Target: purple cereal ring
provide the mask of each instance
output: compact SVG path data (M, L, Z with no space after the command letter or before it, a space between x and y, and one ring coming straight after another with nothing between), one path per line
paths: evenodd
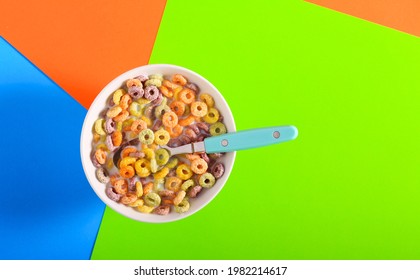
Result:
M159 191L159 195L162 197L175 197L175 192L171 190L161 190L163 191Z
M199 142L204 140L206 137L203 135L198 135L196 140Z
M190 128L186 128L188 129L185 129L184 134L185 132L185 135L189 137L191 141L193 141L197 139L197 135L194 131L194 130Z
M178 139L170 139L168 143L166 144L170 147L173 148L178 147L182 145L182 142Z
M192 129L197 135L200 134L200 130L198 126L196 125L198 124L191 124L193 125L189 125L188 128Z
M95 153L91 153L91 160L94 166L97 167L101 167L101 165L98 161L95 156Z
M194 83L188 83L184 86L186 87L194 91L196 92L194 93L198 93L199 91L199 87Z
M167 175L167 177L172 177L176 176L176 170L175 169L171 169Z
M138 151L131 154L133 157L139 158L143 158L145 157L145 153L140 151Z
M144 97L150 101L152 101L158 98L159 94L160 94L159 90L156 86L150 85L152 86L147 86L145 89Z
M153 211L154 214L162 215L166 215L169 214L170 210L170 206L168 205L163 205L156 207Z
M128 179L128 191L133 192L137 191L136 190L136 189L135 185L138 180L136 177L131 177L133 178Z
M208 157L207 153L204 152L200 154L200 157L205 161L208 163L210 162L210 158Z
M144 96L144 91L142 87L137 86L133 86L128 89L128 93L132 98L136 100Z
M186 135L182 135L178 137L178 139L181 143L181 145L183 145L190 144L192 141L192 139Z
M142 83L148 80L148 78L149 80L148 75L144 74L141 74L138 76L134 78L137 79L141 81Z
M153 106L157 106L161 104L163 100L163 96L160 92L158 96L153 102L151 102L152 107Z
M117 147L114 146L112 140L111 135L107 135L106 138L106 144L108 148L112 153Z
M224 169L224 165L221 163L217 163L211 168L211 172L216 179L218 179L223 176L225 170Z
M105 123L105 131L109 134L113 133L115 130L116 123L115 122L112 118L108 118L106 122Z
M148 106L144 111L144 116L145 116L150 119L152 117L153 113L153 110L156 108L153 106Z
M200 123L196 123L196 126L200 129L208 133L209 131L209 125L203 122L198 122Z
M162 121L159 119L153 124L152 129L153 131L157 131L162 125Z
M112 187L107 187L105 191L107 196L112 200L118 202L122 196L122 195L116 193Z
M195 198L198 194L200 191L201 193L202 187L198 185L196 186L195 186L189 189L187 195L191 198Z

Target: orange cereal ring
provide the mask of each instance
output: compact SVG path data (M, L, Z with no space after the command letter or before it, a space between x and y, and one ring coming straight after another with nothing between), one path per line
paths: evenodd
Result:
M123 158L128 157L130 153L134 153L138 151L137 150L135 147L127 147L123 149L121 153L121 158Z
M148 183L144 185L146 186L143 186L143 195L146 195L152 191L153 187L153 183L151 182Z
M183 127L178 124L175 127L171 128L166 128L167 132L168 131L171 138L175 138L182 134L183 130Z
M103 149L97 149L95 153L95 157L99 164L105 164L107 156L106 150L105 152Z
M129 194L124 195L120 200L121 203L127 205L133 203L137 200L137 195L133 193L127 193Z
M178 117L174 112L170 111L167 111L162 117L162 122L165 127L174 128L178 123Z
M127 180L121 179L117 180L116 180L113 185L115 192L119 194L126 194L128 191L128 185L126 181Z
M191 115L186 118L179 120L178 123L180 126L186 126L190 125L195 121L195 117L192 115Z
M132 131L137 134L138 133L143 130L147 128L147 123L143 120L134 120L130 128L131 130Z
M107 111L106 115L110 118L113 118L117 116L121 113L123 109L121 107L117 106L111 108Z
M113 187L115 183L119 178L119 175L118 174L114 174L110 176L110 182Z
M187 80L183 75L179 74L175 74L172 78L172 82L179 85L183 86L187 84L188 81Z
M178 116L182 116L184 114L185 110L185 103L184 103L180 101L175 101L170 104L170 109Z
M191 162L191 167L190 167L193 172L197 174L203 174L207 171L208 167L208 165L206 161L204 159L200 158L198 159L196 159Z
M201 158L199 155L194 153L195 154L185 154L185 156L188 160L193 161L193 160Z
M128 80L127 80L126 84L127 88L133 87L134 86L138 86L142 87L142 84L140 80L138 79L130 79Z
M126 110L132 102L132 99L130 95L128 94L124 94L126 95L123 95L120 101L119 106L124 110Z
M176 192L180 190L181 185L182 181L180 178L176 177L168 177L165 181L165 188L172 191Z
M122 133L119 131L114 131L111 136L112 142L115 147L117 147L121 145L122 141Z
M162 85L168 88L169 89L173 90L178 87L179 87L178 85L167 80L163 80Z
M174 92L170 91L169 90L165 85L164 87L163 85L159 87L160 92L165 96L169 98L173 97L173 93Z
M179 93L179 99L186 104L191 104L194 100L195 102L195 92L192 90L187 88L183 88Z
M122 177L125 178L132 178L135 174L134 168L131 166L124 166L126 167L122 167L119 172Z
M129 112L126 110L122 110L117 116L113 117L113 120L117 122L121 122L125 121L128 117L129 116Z
M207 106L204 102L198 101L191 103L191 114L196 117L202 117L206 115L208 111L208 107Z

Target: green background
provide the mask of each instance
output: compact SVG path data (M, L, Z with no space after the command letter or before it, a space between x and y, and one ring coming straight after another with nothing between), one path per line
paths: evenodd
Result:
M419 119L420 97L419 68L420 62L419 41L416 37L298 0L279 1L177 1L168 0L151 58L149 63L170 63L190 68L210 80L222 93L232 109L238 130L277 125L292 124L298 127L300 135L295 141L273 146L238 152L233 172L223 190L206 208L183 220L165 224L148 224L130 220L107 208L93 252L92 259L420 259L420 253L420 171L420 130Z

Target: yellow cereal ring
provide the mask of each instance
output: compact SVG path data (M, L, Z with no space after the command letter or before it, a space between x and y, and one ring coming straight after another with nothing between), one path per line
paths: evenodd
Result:
M101 118L99 119L97 119L94 124L94 130L97 134L102 136L105 135L106 135L106 133L104 129L104 126L105 120Z
M105 152L103 149L97 149L95 153L95 157L99 164L105 164L107 156L106 150Z
M142 199L138 199L132 203L131 203L127 205L134 208L135 207L143 206L144 205L144 201Z
M190 167L186 164L181 164L177 166L176 173L179 178L183 180L188 180L193 174L193 173Z
M138 180L135 184L136 192L137 197L142 197L143 195L143 187L141 182L139 181Z
M126 167L135 163L136 162L136 158L127 156L128 157L125 157L120 161L119 166L121 168Z
M152 158L150 161L150 169L152 173L156 173L158 169L158 166L155 158Z
M107 111L107 114L106 112L107 117L112 118L113 118L120 114L123 110L122 108L118 106L115 106L111 108Z
M158 129L154 134L154 140L157 145L165 145L169 142L170 138L169 132L163 129Z
M169 168L167 167L162 168L160 171L159 171L154 174L154 178L157 179L161 179L165 178L168 173L169 173Z
M208 110L207 106L204 102L198 101L191 103L191 114L196 117L203 117L207 114Z
M204 102L205 104L206 102L207 107L210 108L214 107L215 102L214 101L213 97L210 95L206 93L204 93L200 95L200 100Z
M141 105L145 105L151 102L151 101L145 98L140 98L137 100L135 101Z
M117 122L116 129L116 131L120 131L121 132L123 127L123 123L121 122Z
M175 198L173 200L173 204L176 206L178 206L185 197L186 196L186 192L182 190L180 191L179 191Z
M154 207L150 207L146 205L140 205L142 206L138 206L137 209L139 211L143 213L147 214L151 213L154 209Z
M194 186L195 183L194 182L192 179L190 179L188 180L183 183L182 182L181 189L181 190L186 191L191 187Z
M141 120L145 121L148 127L151 127L153 123L152 123L151 119L146 117L147 116L141 116Z
M168 167L170 169L175 168L173 167L177 166L179 161L178 158L174 157L172 157L166 165L166 167Z
M162 81L159 79L150 79L145 82L145 86L153 86L160 87L162 85Z
M162 79L164 79L162 74L151 74L150 76L149 74L149 79L156 79L162 81L164 80Z
M177 87L179 88L175 88L173 91L173 100L179 100L179 94L182 90L184 88L180 87Z
M134 165L136 172L139 177L146 177L150 175L150 165L149 161L143 158L141 158L137 160Z
M180 178L176 177L168 177L165 182L165 188L169 190L175 191L175 192L179 191L182 181Z
M206 172L208 168L208 164L207 163L204 159L200 158L197 158L191 162L191 170L196 174L202 174Z
M146 158L150 160L154 158L155 158L155 151L153 149L149 148L145 148L141 150L143 151L141 152L144 152Z
M155 153L155 156L157 164L163 166L161 165L165 165L168 161L170 156L169 157L169 153L166 149L162 148L161 149L157 149Z
M135 101L130 104L129 111L130 115L137 117L140 117L143 113L144 105L141 105L137 102Z
M160 192L158 191L163 190L164 179L163 178L159 179L157 179L155 178L153 182L153 190L156 192Z
M181 86L185 86L188 82L187 80L183 75L179 74L175 74L172 78L172 82Z
M114 104L119 105L119 103L121 99L122 96L126 93L125 90L121 89L116 90L113 94L113 100Z
M101 149L107 152L109 151L108 146L104 143L100 143L102 144L98 144L96 148L97 149Z
M210 108L207 113L203 118L203 119L206 123L213 124L217 122L218 122L220 115L219 116L219 111L215 108Z
M101 139L101 135L99 135L99 134L95 132L93 135L93 139L94 143L96 143Z

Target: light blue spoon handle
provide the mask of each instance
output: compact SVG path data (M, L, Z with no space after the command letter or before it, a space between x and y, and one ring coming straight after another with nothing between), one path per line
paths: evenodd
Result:
M231 133L224 134L217 136L209 137L204 140L204 142L206 153L214 153L235 151L260 147L292 140L296 138L298 134L297 128L293 126L276 126L278 127L273 127L254 129Z

